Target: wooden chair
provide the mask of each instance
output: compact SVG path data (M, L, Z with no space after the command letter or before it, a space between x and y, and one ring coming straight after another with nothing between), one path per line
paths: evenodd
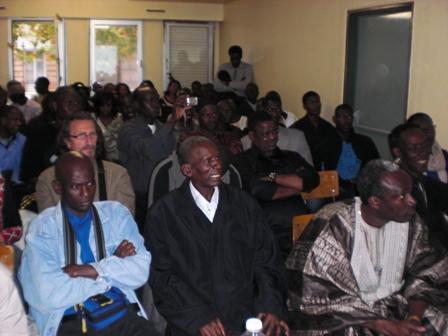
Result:
M336 170L329 171L319 171L320 180L320 184L314 189L308 193L303 192L301 195L304 200L316 199L323 198L327 198L332 197L334 202L335 197L339 195L339 184L338 175Z
M14 250L12 246L8 245L0 244L0 262L2 263L13 272L14 268Z
M332 197L335 202L335 197L339 195L339 181L337 171L333 170L329 171L319 171L320 180L320 184L314 189L308 193L304 192L300 194L305 201L313 199L317 199L328 198ZM305 215L300 215L293 217L292 231L292 237L294 242L297 241L310 221L311 221L315 214L307 214Z
M300 215L293 217L292 230L292 232L293 242L297 241L300 237L304 230L308 224L313 218L315 214L307 214L303 215Z

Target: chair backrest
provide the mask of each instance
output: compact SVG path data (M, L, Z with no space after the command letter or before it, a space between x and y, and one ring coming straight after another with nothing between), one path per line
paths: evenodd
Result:
M152 173L150 179L149 183L148 198L148 208L154 203L162 196L170 191L171 189L169 181L169 171L173 166L174 158L173 155L171 155L157 164ZM176 182L180 185L182 183Z
M302 215L294 216L293 219L292 228L292 232L293 242L297 241L310 221L314 218L314 214L304 214L306 215Z
M336 170L331 170L327 171L319 171L320 180L320 184L314 189L308 193L303 192L301 195L304 200L314 199L325 198L333 197L334 198L339 195L339 182L338 175Z
M12 271L13 271L14 267L14 250L12 246L8 245L0 244L0 262L2 263L8 268Z

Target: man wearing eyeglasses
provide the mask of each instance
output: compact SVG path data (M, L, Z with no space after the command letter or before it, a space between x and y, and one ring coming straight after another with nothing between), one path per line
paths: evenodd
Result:
M133 215L135 211L135 195L132 187L130 178L125 168L117 164L107 161L98 160L97 158L100 148L96 123L88 112L76 112L66 118L63 123L57 139L59 149L63 152L70 151L77 151L87 156L92 160L94 167L97 185L94 201L111 200L118 201L128 208ZM59 196L54 191L51 184L55 177L54 167L50 167L40 174L36 186L36 199L39 212L45 209L56 205L59 200Z

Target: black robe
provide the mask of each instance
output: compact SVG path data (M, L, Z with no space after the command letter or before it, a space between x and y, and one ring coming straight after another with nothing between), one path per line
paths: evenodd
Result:
M238 189L224 184L219 185L219 204L212 224L195 204L189 186L189 179L182 186L167 195L149 209L146 221L145 239L153 257L149 281L154 294L156 307L169 323L173 335L198 335L200 327L217 318L221 320L227 330L233 334L240 334L244 327L244 321L260 312L270 312L283 319L285 311L285 270L277 245L257 203L249 195Z

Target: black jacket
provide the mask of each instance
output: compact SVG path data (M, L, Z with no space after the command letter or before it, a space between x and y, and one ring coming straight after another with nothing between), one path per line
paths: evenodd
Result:
M23 151L21 166L21 180L26 183L31 183L33 188L36 180L41 172L53 164L52 157L58 154L57 143L58 128L53 120L44 114L41 114L31 120L28 124L23 126L21 131L27 138Z
M303 131L310 149L313 160L313 164L316 170L327 170L330 168L326 167L326 158L328 154L328 147L333 140L337 133L335 128L329 122L324 119L319 117L318 127L316 127L311 123L307 116L305 116L294 123L290 128L295 128Z
M279 187L275 182L267 181L263 178L272 172L279 174L295 174L303 179L303 191L308 192L318 186L319 182L319 176L316 170L303 158L295 152L281 150L277 148L271 157L265 157L253 143L251 148L236 156L233 162L240 174L244 190L248 192L257 199L262 208L267 221L271 227L278 242L283 255L286 258L292 248L291 229L292 231L292 218L297 215L308 213L308 209L299 194L280 199L273 199L273 197Z
M411 175L413 178L413 184L412 195L417 202L416 211L423 220L429 229L430 238L434 239L442 244L448 250L448 185L423 175L418 177Z
M361 168L368 162L374 159L378 159L380 156L375 144L370 138L364 135L356 133L353 130L346 141L351 144L356 155L361 162ZM325 160L325 166L327 170L336 170L339 160L342 149L343 140L341 136L337 133L333 133L333 138L328 144L327 150L327 154Z

